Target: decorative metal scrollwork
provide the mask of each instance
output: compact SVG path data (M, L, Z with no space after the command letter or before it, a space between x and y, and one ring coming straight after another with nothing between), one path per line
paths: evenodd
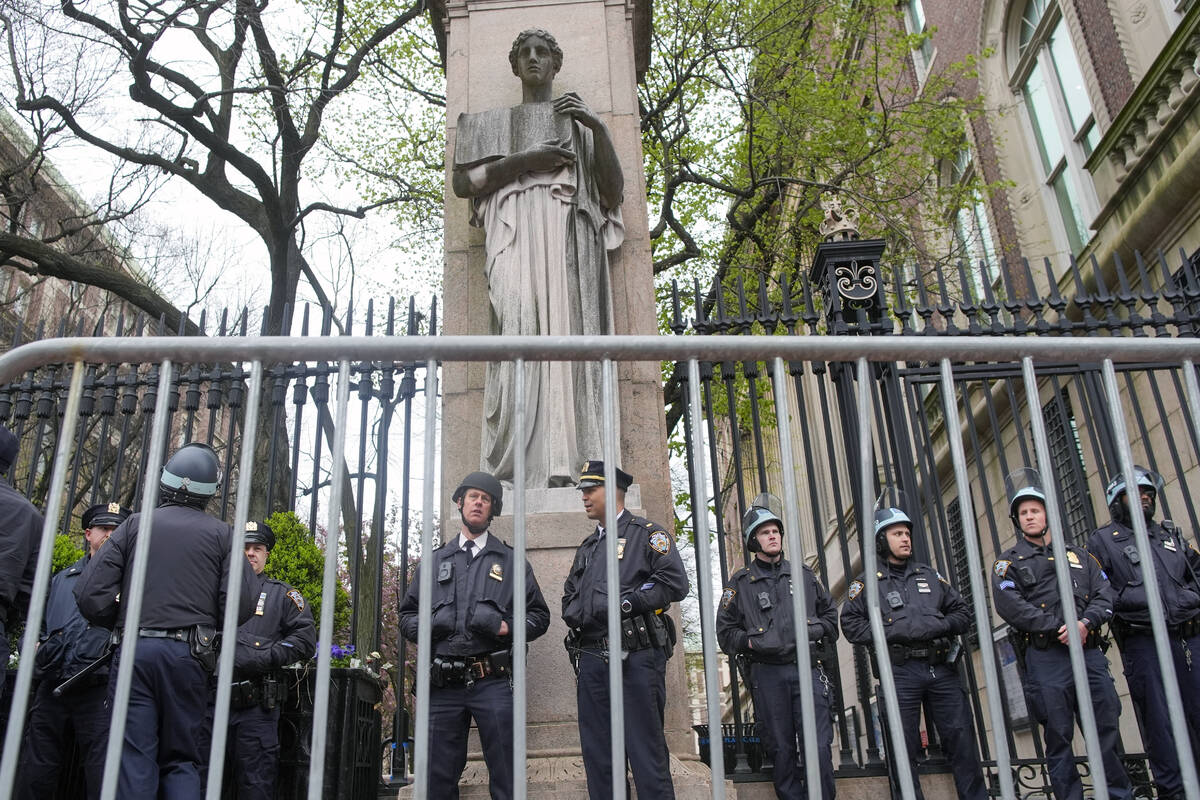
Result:
M876 297L879 286L876 265L871 262L860 263L856 258L847 263L841 263L834 266L834 276L838 292L849 305L869 304Z

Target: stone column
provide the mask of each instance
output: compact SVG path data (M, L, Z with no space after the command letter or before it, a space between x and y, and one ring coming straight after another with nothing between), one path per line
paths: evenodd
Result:
M635 62L646 63L648 0L448 0L442 22L446 43L447 95L447 165L452 164L458 115L521 103L521 85L509 70L508 49L519 31L541 27L555 36L566 57L555 81L555 95L576 91L608 125L624 172L624 244L610 255L615 332L623 334L657 333L636 90ZM574 489L540 489L527 493L528 554L553 616L550 632L530 645L528 728L530 797L579 797L586 794L576 719L575 682L562 643L566 628L559 617L562 586L576 547L592 529ZM628 499L630 510L669 525L673 514L659 363L618 365L621 446L620 464L638 483ZM482 230L469 226L469 201L454 196L447 173L443 335L489 334L489 303ZM450 364L443 367L442 521L446 531L457 526L457 512L448 503L450 491L464 474L479 468L484 364ZM710 797L708 770L694 757L681 646L669 663L667 731L678 798ZM486 796L486 773L475 745L464 783L463 797ZM511 543L512 518L507 515L495 521L492 531ZM506 513L514 505L506 496Z

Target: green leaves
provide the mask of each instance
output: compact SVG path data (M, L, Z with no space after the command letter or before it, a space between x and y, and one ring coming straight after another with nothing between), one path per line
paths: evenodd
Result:
M314 619L320 620L325 554L306 527L293 512L279 512L270 516L266 521L276 536L276 543L270 554L264 573L269 577L282 581L299 590L311 607ZM350 616L350 598L344 586L338 581L335 585L335 601L334 624L335 637L344 637L349 628Z

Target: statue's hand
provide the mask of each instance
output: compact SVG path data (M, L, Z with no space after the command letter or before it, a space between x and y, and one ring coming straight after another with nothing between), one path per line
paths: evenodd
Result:
M575 160L575 154L562 142L549 140L539 144L523 153L526 170L531 171L548 171L557 169L565 165L572 164Z
M568 115L588 127L594 129L602 127L603 123L577 94L569 92L554 100L554 110L559 113Z

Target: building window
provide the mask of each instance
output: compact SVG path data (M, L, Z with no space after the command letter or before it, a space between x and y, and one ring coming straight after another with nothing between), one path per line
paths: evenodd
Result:
M927 21L923 7L922 0L906 0L904 14L906 30L911 35L924 34L928 32ZM918 78L922 83L928 73L935 52L930 37L925 37L913 51L913 60Z
M972 190L969 195L960 199L959 206L949 221L953 232L954 252L967 264L975 299L979 301L985 297L984 290L985 282L995 289L998 278L998 260L993 236L988 216L986 202L980 192ZM973 181L975 177L975 166L969 149L964 147L948 168L947 180L950 188L961 186Z
M1088 224L1098 211L1091 180L1083 165L1097 144L1099 135L1079 64L1061 10L1053 0L1028 0L1018 24L1017 37L1017 68L1012 77L1012 86L1023 98L1048 193L1052 196L1071 252L1078 253L1090 239Z
M953 581L954 586L959 592L968 606L973 609L973 592L970 580L971 576L963 526L960 500L956 498L947 504L946 511ZM978 648L978 632L973 624L967 634L967 644L973 648ZM990 603L985 595L985 603L990 609Z
M1062 503L1064 533L1068 540L1079 546L1085 546L1088 536L1096 527L1091 500L1084 477L1082 444L1067 392L1065 388L1043 407L1043 414L1054 472ZM1047 476L1043 476L1043 481L1048 485Z

